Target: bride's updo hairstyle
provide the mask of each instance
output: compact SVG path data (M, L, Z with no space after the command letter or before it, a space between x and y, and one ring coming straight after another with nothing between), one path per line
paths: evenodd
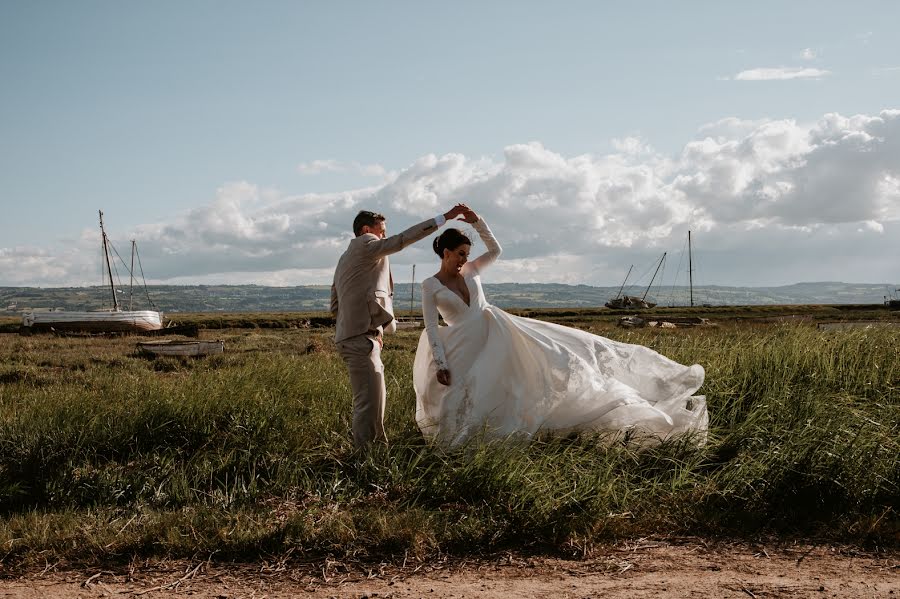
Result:
M463 245L472 245L471 240L466 235L456 228L448 228L440 235L433 240L433 249L438 256L443 260L443 253L444 249L452 251Z

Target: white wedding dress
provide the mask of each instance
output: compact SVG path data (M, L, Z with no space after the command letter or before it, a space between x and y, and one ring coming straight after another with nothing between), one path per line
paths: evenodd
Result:
M415 357L413 377L417 401L416 420L425 437L447 447L462 444L474 436L494 438L516 435L531 436L538 432L603 431L651 442L682 433L692 433L697 443L704 443L708 424L705 397L693 395L704 382L704 370L701 365L683 366L644 346L614 341L576 329L509 314L485 301L479 273L500 255L500 248L483 219L473 225L489 251L461 269L469 292L470 305L432 276L422 283L425 326ZM436 381L437 370L444 368L451 372L451 384L447 387ZM449 326L438 327L438 312Z

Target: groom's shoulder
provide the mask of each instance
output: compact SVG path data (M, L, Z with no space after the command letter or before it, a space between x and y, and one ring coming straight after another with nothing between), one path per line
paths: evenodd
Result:
M350 254L354 252L365 248L370 243L379 239L375 234L365 233L362 235L352 238L348 244L344 254Z
M363 234L351 240L339 259L339 263L352 264L362 261L367 262L371 260L374 247L372 244L380 239L374 234Z

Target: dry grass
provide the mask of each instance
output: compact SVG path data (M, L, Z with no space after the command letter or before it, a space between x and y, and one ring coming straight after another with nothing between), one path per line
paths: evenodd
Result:
M349 437L350 397L344 368L330 341L330 329L313 327L235 328L203 332L205 337L225 339L226 354L205 359L143 358L134 351L136 338L75 338L0 336L0 543L7 562L51 559L110 560L136 555L248 557L273 554L356 556L383 559L406 554L427 557L441 552L474 553L510 546L575 551L596 540L654 533L752 536L769 532L896 545L900 539L900 336L895 328L822 332L807 324L751 326L734 321L708 330L616 330L611 320L577 311L571 318L577 325L612 338L647 345L683 363L703 363L712 422L711 441L702 451L677 441L649 450L610 444L598 434L540 439L527 446L501 443L476 444L448 454L424 444L414 424L411 367L418 331L404 331L390 339L385 355L388 377L390 447L360 458L353 453Z

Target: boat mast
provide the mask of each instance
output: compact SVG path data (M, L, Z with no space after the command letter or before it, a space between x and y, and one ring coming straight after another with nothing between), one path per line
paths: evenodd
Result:
M413 310L414 299L415 279L415 264L413 264L412 269L412 276L410 296L410 313L411 311L410 317L414 319Z
M694 305L693 299L692 276L692 266L691 243L691 232L689 229L688 234L688 242L689 264L689 278L690 300L690 306Z
M129 298L129 311L133 310L133 294L134 266L135 244L136 244L135 240L131 240L131 262L130 275Z
M633 264L632 264L629 269L628 273L626 275L625 279L622 284L617 294L615 299L619 298L624 287L633 268Z
M102 238L104 255L108 273L113 301L114 310L119 312L119 307L111 269L108 247L108 241L103 222L103 215L102 211L99 211L100 223Z
M651 279L650 283L642 296L641 300L644 301L648 293L663 262L665 258L667 253L665 251L659 262L652 278Z

